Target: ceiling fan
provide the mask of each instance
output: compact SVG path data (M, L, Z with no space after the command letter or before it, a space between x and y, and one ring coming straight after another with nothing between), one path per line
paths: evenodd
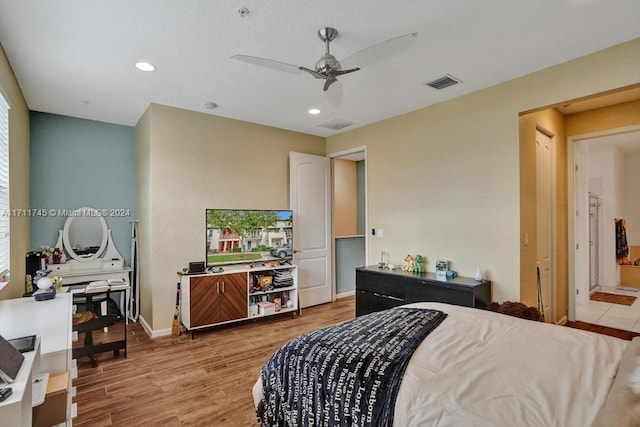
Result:
M338 31L331 27L325 27L318 30L317 34L321 41L325 43L325 52L316 63L313 69L264 58L245 55L233 55L233 59L281 71L297 74L304 71L317 79L325 80L323 90L327 91L332 84L338 81L337 77L357 71L366 66L388 57L410 46L417 39L417 32L393 38L360 50L345 58L340 63L330 52L330 43L338 36ZM342 69L348 64L353 64L353 68Z

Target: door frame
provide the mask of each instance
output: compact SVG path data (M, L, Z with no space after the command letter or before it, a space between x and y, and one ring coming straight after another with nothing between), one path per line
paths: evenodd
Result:
M601 204L599 195L592 193L588 191L589 207L588 219L589 227L588 239L589 245L589 273L589 291L590 293L600 287L600 263L601 259L600 254L600 228L601 217L599 211ZM594 200L596 205L592 204Z
M553 323L557 322L557 303L558 299L557 294L557 278L559 261L558 258L558 252L556 244L558 223L557 218L557 156L557 136L552 132L537 124L535 130L550 139L550 156L549 160L550 176L549 178L551 182L550 189L550 200L548 200L550 209L550 222L549 227L550 235L546 237L550 240L550 262L549 287L551 294L549 299L551 319L546 319L547 322ZM536 175L538 172L538 158L536 158ZM536 241L540 240L536 229ZM538 209L538 202L536 199L536 209ZM542 301L538 302L543 305ZM537 181L540 178L536 177Z
M368 264L369 254L369 235L367 231L369 230L368 210L368 159L367 146L363 145L344 150L327 154L327 157L331 160L363 152L365 164L364 167L364 207L365 211L364 215L365 227L365 231L364 235L365 239L365 264ZM331 246L332 268L331 272L333 284L332 297L332 301L336 300L337 292L336 261L335 232L333 225L333 204L332 206L331 237ZM334 173L333 162L331 162L331 173L332 181L334 178ZM333 185L330 190L333 191Z
M568 199L567 203L568 223L567 222L568 242L568 315L569 321L576 321L576 305L578 300L576 291L581 288L576 285L576 277L580 275L580 271L579 260L576 256L576 246L579 242L576 236L576 228L582 224L576 220L576 178L581 175L575 173L576 151L576 145L582 140L635 131L640 131L640 125L634 125L610 129L570 136L567 137L567 194ZM582 179L588 179L583 174ZM582 268L588 268L588 266Z

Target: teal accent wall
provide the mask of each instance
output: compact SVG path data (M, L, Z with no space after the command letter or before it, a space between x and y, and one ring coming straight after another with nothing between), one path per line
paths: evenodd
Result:
M59 230L63 228L66 217L50 216L48 212L67 209L72 210L84 206L109 210L114 209L128 211L129 216L106 216L107 227L111 229L115 245L128 265L130 260L131 221L135 220L135 186L134 131L132 127L39 112L30 112L31 145L30 150L30 209L37 214L30 219L30 250L38 250L41 245L55 245ZM42 212L47 212L47 216L41 216Z
M360 237L335 238L336 262L336 293L339 294L355 290L355 268L365 266L365 236Z

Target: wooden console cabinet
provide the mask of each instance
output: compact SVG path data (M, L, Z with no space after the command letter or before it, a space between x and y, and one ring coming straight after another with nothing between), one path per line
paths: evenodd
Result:
M298 311L297 267L293 265L284 265L273 267L257 267L212 274L184 275L181 280L181 322L185 329L193 334L195 330L228 323L259 317ZM271 286L255 289L260 277L270 276L274 285L283 274L289 279L284 286ZM277 310L261 313L256 312L252 313L250 309L250 304L256 304L257 311L257 302L271 304L280 303ZM284 305L289 300L289 306Z
M247 317L247 304L248 290L246 273L225 274L193 277L190 281L190 296L189 301L191 320L190 327L198 327L231 321Z
M356 268L356 316L362 315L391 308L405 304L420 302L439 302L471 307L485 308L491 303L491 281L476 282L473 278L457 277L451 279L439 277L432 273L425 273L419 274L397 270L393 271L379 268L374 266Z

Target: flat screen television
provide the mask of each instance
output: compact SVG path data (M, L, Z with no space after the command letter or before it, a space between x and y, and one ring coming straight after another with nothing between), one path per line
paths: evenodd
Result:
M259 210L237 209L206 209L206 264L209 266L291 260L293 253L293 212L289 210Z

